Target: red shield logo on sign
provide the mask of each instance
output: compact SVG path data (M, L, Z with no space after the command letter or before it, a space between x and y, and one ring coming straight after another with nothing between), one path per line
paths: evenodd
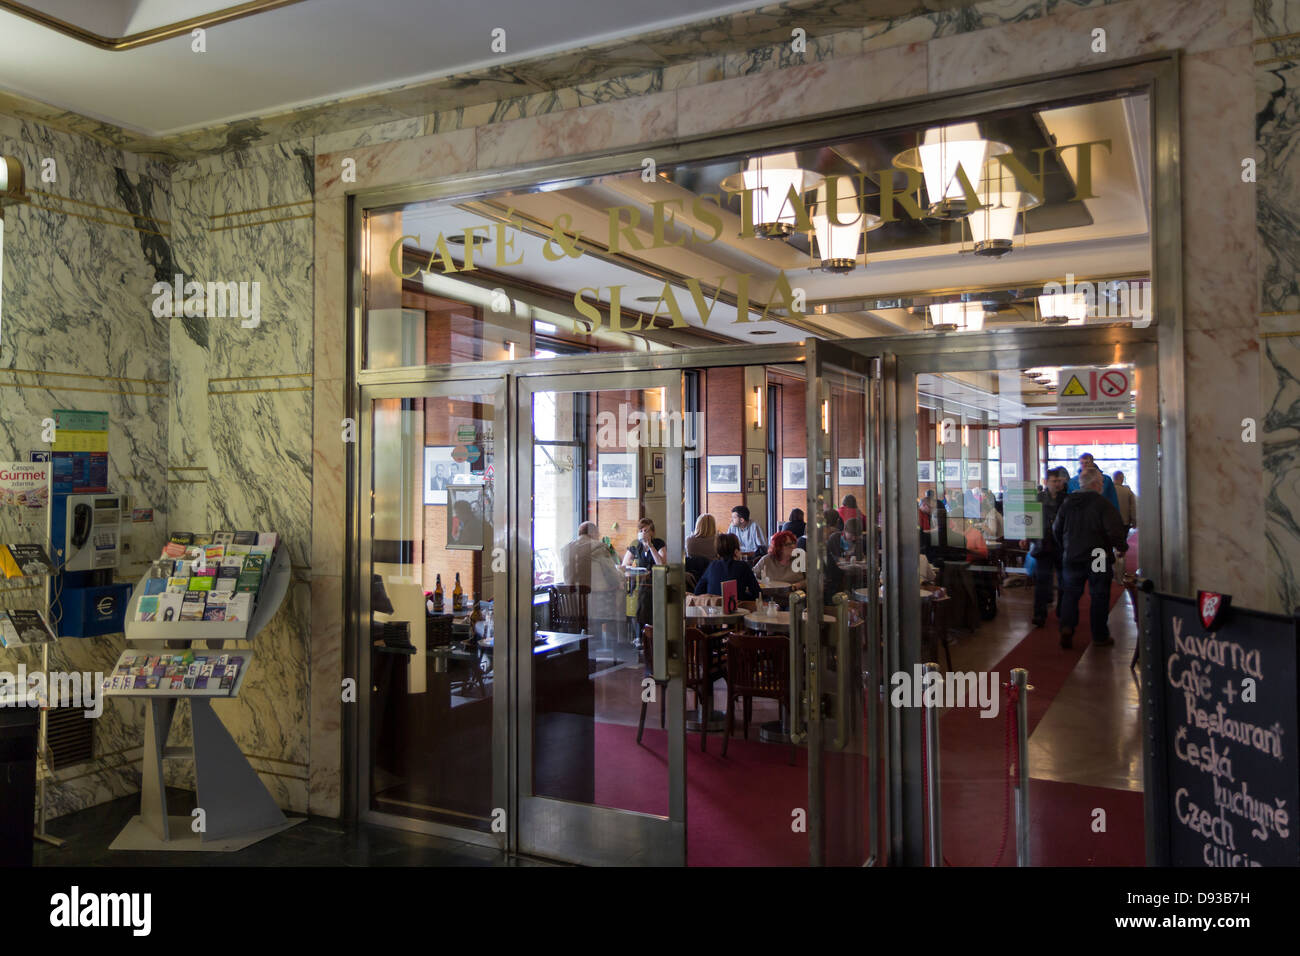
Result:
M1204 628L1208 630L1217 630L1223 622L1231 601L1231 596L1207 591L1198 591L1198 605L1201 621Z

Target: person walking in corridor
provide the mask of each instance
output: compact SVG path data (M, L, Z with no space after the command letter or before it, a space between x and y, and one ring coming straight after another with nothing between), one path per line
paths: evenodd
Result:
M1090 596L1090 623L1093 643L1098 646L1112 645L1107 622L1109 613L1115 549L1125 547L1125 530L1119 512L1103 495L1102 474L1098 470L1085 468L1079 477L1080 490L1070 493L1061 505L1053 524L1052 532L1061 551L1062 569L1062 592L1059 616L1061 647L1070 648L1079 617L1079 603L1086 585Z

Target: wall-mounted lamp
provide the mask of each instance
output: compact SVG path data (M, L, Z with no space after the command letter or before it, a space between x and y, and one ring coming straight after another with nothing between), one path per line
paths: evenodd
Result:
M763 410L761 394L761 387L756 385L753 388L755 408L755 414L754 429L758 430L762 428L763 416Z
M824 433L829 434L829 399L824 399L821 405L821 428Z
M505 344L507 351L509 360L514 361L516 354L514 342L506 342Z
M26 197L24 189L24 173L22 165L16 158L6 156L0 158L0 207L25 201Z

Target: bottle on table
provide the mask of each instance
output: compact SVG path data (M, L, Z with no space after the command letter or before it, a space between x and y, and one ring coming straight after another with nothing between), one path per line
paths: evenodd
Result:
M459 572L456 572L452 594L453 600L453 613L464 611L464 594L460 580Z
M433 592L432 601L432 613L442 613L444 605L444 594L440 573L436 578L435 588Z

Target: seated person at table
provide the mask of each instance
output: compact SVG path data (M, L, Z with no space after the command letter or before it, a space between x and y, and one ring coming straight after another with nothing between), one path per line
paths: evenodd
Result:
M565 585L585 586L589 589L588 606L588 626L596 633L600 633L604 624L617 622L623 617L624 580L615 563L610 547L600 538L597 524L588 521L580 524L576 538L560 548L563 578Z
M623 557L622 566L626 568L638 567L648 570L657 565L666 564L666 541L655 536L655 525L650 518L642 518L638 523L638 536L636 541L629 545ZM651 622L653 603L652 591L647 579L639 585L637 592L637 618L638 628Z
M856 518L850 518L844 522L843 530L837 533L829 534L827 540L829 553L838 561L860 561L865 559L865 542L862 521Z
M739 540L739 551L751 554L765 550L767 543L767 539L759 525L755 522L751 521L749 509L743 505L738 505L732 508L732 520L728 531Z
M824 525L823 540L829 540L830 536L839 532L843 526L843 521L835 510L830 509L823 511L823 521ZM796 541L796 550L807 551L807 537L806 532Z
M706 513L699 516L695 525L694 533L685 539L685 554L687 558L700 557L710 561L717 557L716 550L716 539L717 531L715 519L712 515Z
M767 581L776 584L788 584L792 586L801 586L805 579L804 573L793 570L793 554L796 542L795 536L790 531L781 531L771 537L767 554L759 560L753 569L756 578L761 582Z
M787 531L793 534L797 540L805 535L806 531L806 525L804 517L804 512L799 508L793 508L790 513L789 520L778 530Z
M760 593L752 568L739 558L740 542L734 534L723 533L717 536L716 543L718 557L711 563L695 588L694 594L706 594L721 595L723 581L736 580L738 600L752 607Z
M851 494L845 494L842 499L840 508L838 510L838 514L844 523L855 518L861 521L865 521L865 515L859 508L855 496Z

